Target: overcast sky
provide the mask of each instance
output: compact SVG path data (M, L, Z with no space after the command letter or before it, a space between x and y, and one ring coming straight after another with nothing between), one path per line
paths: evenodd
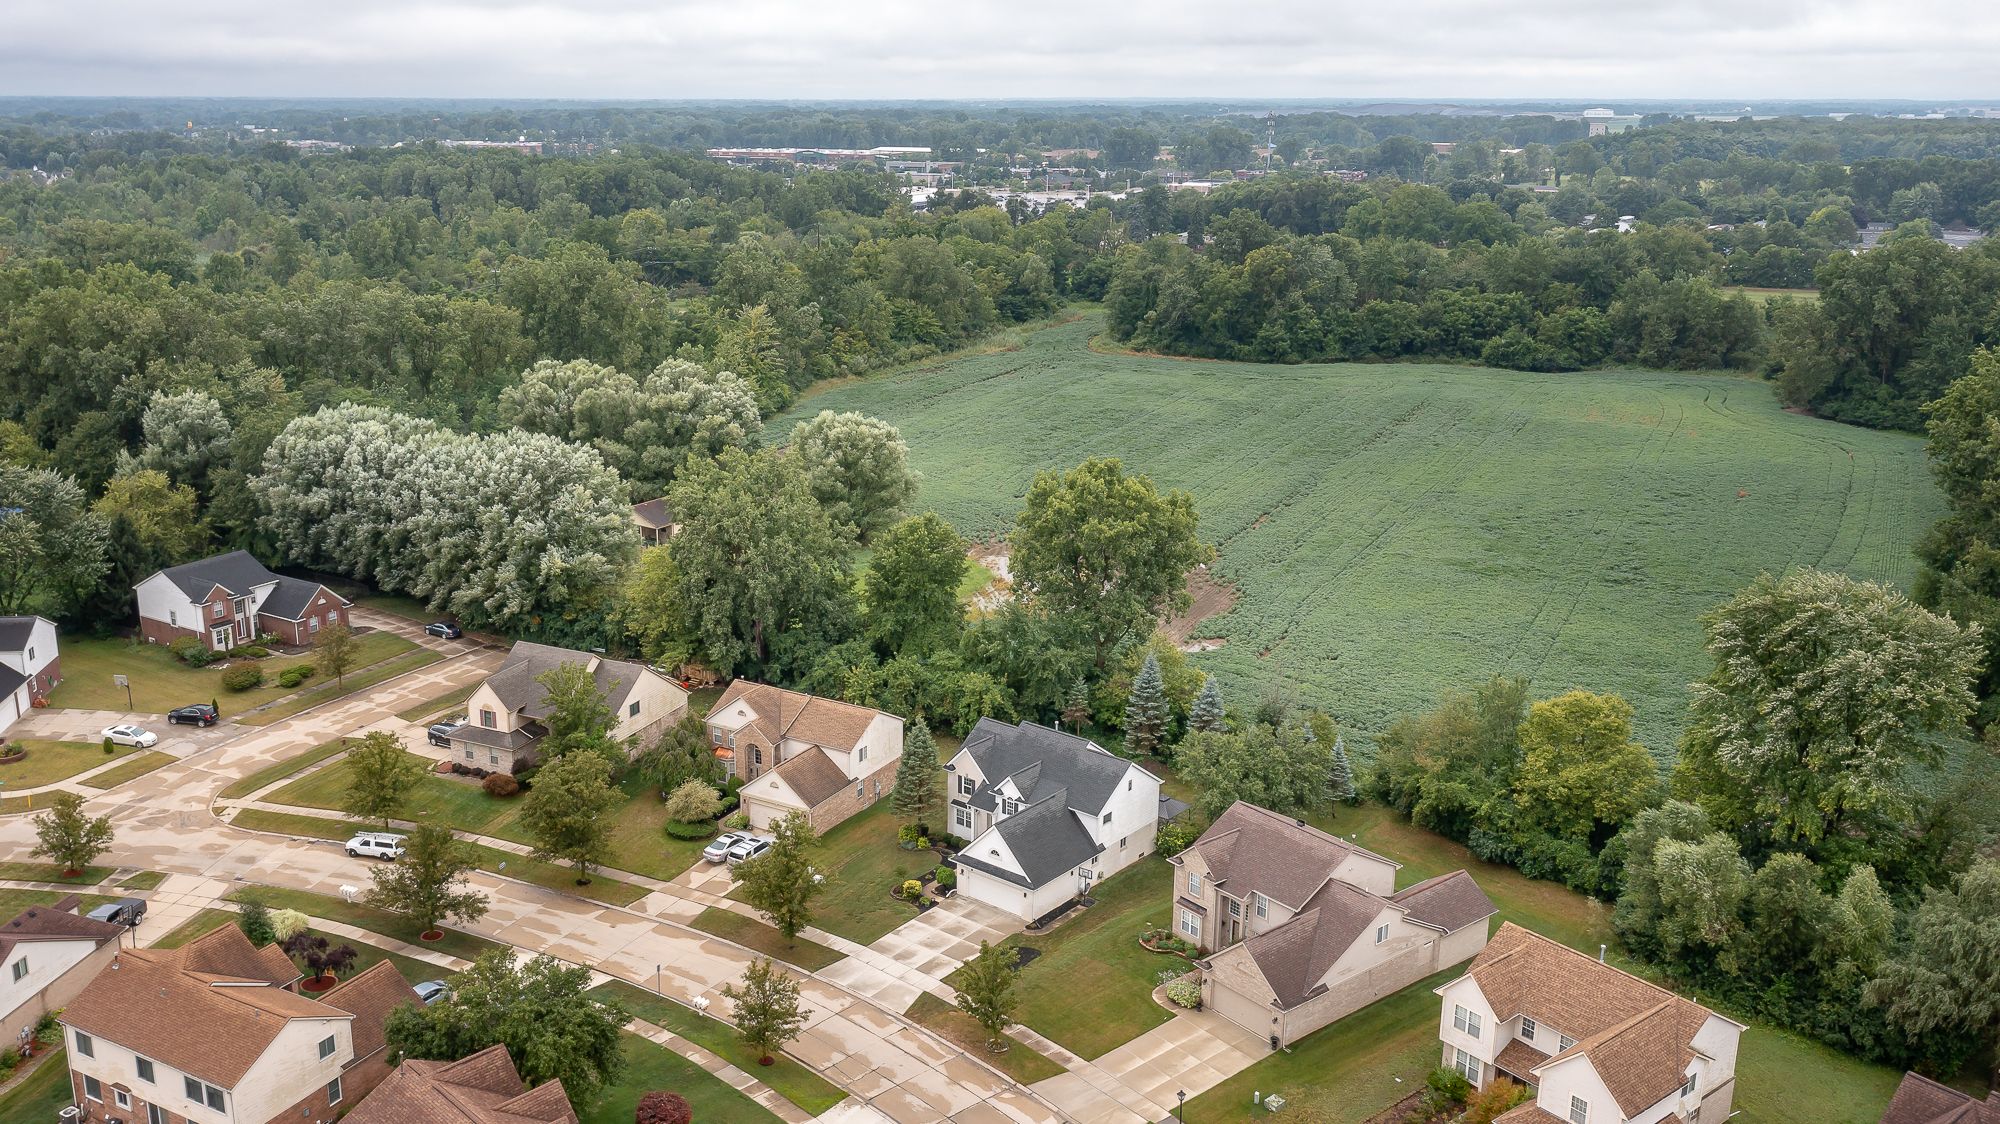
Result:
M1410 0L1392 3L1330 3L1311 0L630 0L180 0L0 0L0 94L662 98L1261 97L1581 98L1897 98L2000 102L2000 16L1991 0Z

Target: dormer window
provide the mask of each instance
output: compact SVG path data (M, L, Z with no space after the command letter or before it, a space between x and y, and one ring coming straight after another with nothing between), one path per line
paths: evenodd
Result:
M1003 798L1001 807L1003 815L1014 815L1019 811L1020 805L1019 800L1009 797Z

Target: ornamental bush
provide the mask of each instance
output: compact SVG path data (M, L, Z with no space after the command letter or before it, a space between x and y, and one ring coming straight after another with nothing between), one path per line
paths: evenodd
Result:
M489 796L501 799L509 798L520 792L520 784L512 775L505 773L491 773L482 781L482 788Z
M315 674L316 668L311 664L298 664L285 668L280 672L277 681L280 686L288 689L296 687Z
M709 838L715 834L715 824L708 822L684 822L669 820L664 826L665 833L672 838L684 840L696 840Z
M253 666L231 667L223 673L221 685L227 690L239 692L256 688L262 685L264 679L262 670Z
M918 880L913 879L904 881L900 888L900 895L907 899L914 899L922 895L922 886Z
M214 661L216 657L199 638L184 636L175 639L168 644L168 651L182 662L192 667L202 667Z
M1185 1009L1198 1009L1201 1004L1201 984L1183 976L1167 986L1165 994L1170 1001Z
M934 872L934 880L939 889L947 890L955 888L956 882L956 874L953 868L940 865Z

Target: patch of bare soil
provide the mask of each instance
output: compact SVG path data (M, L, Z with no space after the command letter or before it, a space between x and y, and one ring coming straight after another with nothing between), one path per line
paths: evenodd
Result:
M1190 573L1187 587L1192 601L1187 610L1162 623L1161 630L1183 650L1191 652L1209 651L1222 646L1224 639L1198 636L1199 628L1204 621L1231 611L1239 596L1233 586L1215 577L1206 565L1198 567Z

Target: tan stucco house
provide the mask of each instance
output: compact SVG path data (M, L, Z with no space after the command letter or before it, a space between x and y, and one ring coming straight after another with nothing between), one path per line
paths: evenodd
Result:
M467 720L449 732L452 759L467 766L497 771L518 771L539 763L538 743L548 732L542 723L551 713L541 676L564 665L580 665L591 673L599 691L617 718L611 736L632 751L641 750L686 714L688 694L679 684L642 664L610 659L596 654L522 641L515 644L504 662L467 698Z
M711 747L727 773L741 780L742 807L753 828L764 830L791 812L803 813L816 831L823 832L872 804L892 788L902 749L903 719L885 712L738 678L721 696L706 717Z
M1172 914L1176 933L1208 954L1202 961L1204 1005L1280 1048L1382 997L1473 956L1485 945L1494 906L1465 870L1455 871L1394 892L1398 864L1298 820L1240 801L1225 811L1196 842L1173 858Z
M1535 1089L1534 1099L1496 1118L1498 1124L1721 1124L1731 1116L1738 1045L1744 1025L1557 942L1507 922L1461 977L1436 989L1442 999L1439 1030L1443 1062L1482 1089L1503 1073Z

